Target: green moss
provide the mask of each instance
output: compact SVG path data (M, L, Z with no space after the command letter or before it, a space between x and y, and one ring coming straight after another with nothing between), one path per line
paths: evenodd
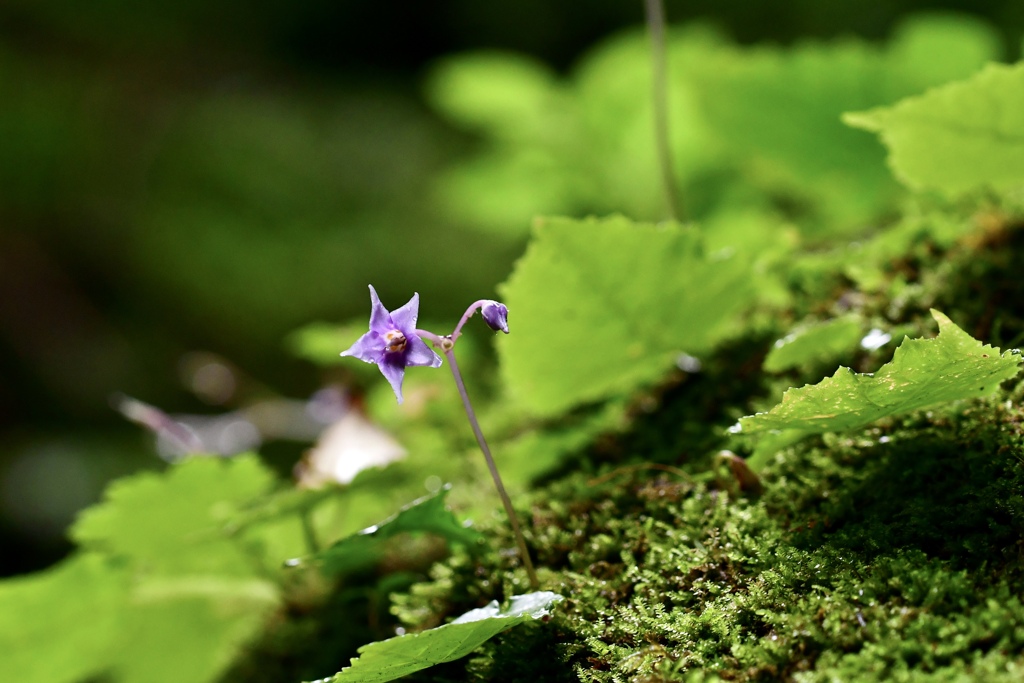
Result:
M656 392L634 399L628 433L600 438L516 501L544 588L566 596L546 623L529 624L503 633L466 658L417 673L408 680L450 682L517 680L541 682L772 681L1012 681L1024 672L1024 502L1024 382L1010 383L992 400L955 403L880 421L858 431L812 437L773 453L761 473L765 491L759 498L738 496L712 469L714 454L730 442L725 429L741 415L771 406L786 387L820 379L821 365L808 364L776 377L760 372L770 342L787 332L790 322L781 316L707 357L701 373L671 377ZM878 267L882 278L871 291L856 291L840 277L814 291L826 300L797 299L790 317L827 319L843 312L863 317L866 327L928 334L931 305L949 311L961 326L986 341L1010 341L1024 330L1024 290L1017 292L1021 248L1008 255L1003 249L1022 238L1004 219L992 232L972 233L971 241L914 241L906 260ZM461 550L430 569L430 578L392 594L394 617L407 629L431 628L490 601L530 590L502 514L476 521L491 550L473 555ZM264 644L270 658L306 651L320 676L351 654L371 598L341 604L339 595L304 620L293 615ZM890 359L891 347L872 351L854 349L841 361L869 373ZM376 637L386 635L388 620L375 613ZM1000 299L999 316L988 318L990 295Z
M710 483L644 466L604 465L600 476L572 473L521 501L545 587L567 596L548 625L514 631L483 647L477 656L416 679L473 681L504 680L661 681L695 675L733 680L919 680L1012 679L1024 662L1024 606L1017 597L1024 586L1021 558L1024 518L1024 469L1021 465L1023 412L1003 402L994 401L912 415L845 436L827 435L780 452L764 474L768 493L756 500L734 497ZM428 626L508 592L524 590L525 580L512 552L497 552L474 559L462 554L434 569L435 580L396 597L397 614L409 627ZM498 521L485 529L499 549L513 547L508 533ZM646 453L637 452L633 464L641 465ZM500 576L512 577L503 586L492 581Z

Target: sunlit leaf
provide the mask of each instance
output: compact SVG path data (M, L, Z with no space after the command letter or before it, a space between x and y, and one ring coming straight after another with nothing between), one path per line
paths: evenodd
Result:
M625 393L663 376L683 351L692 355L704 353L732 330L736 314L753 301L755 295L745 261L728 252L706 255L698 232L674 224L656 225L634 223L620 216L601 220L538 219L530 247L500 291L510 311L511 334L498 340L502 374L514 399L526 409L538 415L553 415L582 403Z
M625 401L609 401L598 410L560 420L557 425L548 425L516 434L515 438L503 443L495 455L507 485L512 481L525 486L535 479L556 469L568 456L581 451L600 434L619 431L628 423Z
M352 661L351 666L321 683L384 683L440 663L453 661L467 655L492 637L514 626L546 616L552 606L564 598L552 592L536 592L512 597L508 609L500 609L496 601L485 607L470 611L448 624L423 632L405 635L366 645L359 649L360 656Z
M404 532L429 532L442 537L449 541L474 547L481 538L478 532L461 524L445 506L445 501L451 486L446 486L437 493L415 501L381 523L341 539L322 551L307 557L287 561L290 566L308 563L318 563L326 574L345 574L371 567L379 561L386 540Z
M753 433L769 430L797 430L807 433L855 429L881 418L949 401L988 396L1005 380L1017 375L1021 359L1018 353L1010 351L1000 354L999 350L972 338L941 313L933 309L932 314L939 326L939 336L933 339L906 339L896 351L892 361L873 374L858 374L844 367L818 384L789 390L784 394L782 402L768 412L742 418L738 427L741 433Z
M319 365L347 365L351 362L346 360L339 354L346 349L366 331L366 322L361 320L342 325L337 325L320 322L307 325L291 333L286 340L286 344L291 352L296 356ZM354 369L360 367L353 364Z
M560 95L554 74L542 63L512 53L480 52L442 61L434 67L427 84L427 94L437 108L464 125L485 129L499 137L519 140L525 136L536 135L544 125L544 117L557 102Z
M832 360L855 349L862 335L862 324L857 316L848 316L801 327L776 342L774 346L765 359L763 369L769 372L780 372L791 368L803 366L813 362Z
M130 578L123 600L120 628L110 655L111 668L120 680L145 680L154 683L206 683L213 680L229 665L241 646L256 633L279 602L278 587L269 580L248 546L232 533L245 508L270 491L275 479L254 454L227 460L193 457L161 473L144 473L121 479L110 486L102 503L84 512L72 530L72 535L84 548L110 556Z
M987 186L1003 189L1024 184L1024 62L1013 66L992 64L970 79L931 90L922 95L905 99L894 106L847 114L843 119L850 125L879 133L889 152L889 162L897 177L912 188L934 188L953 194Z
M246 642L255 637L278 602L277 588L266 580L254 578L196 576L170 579L152 578L141 580L131 591L122 624L123 632L113 663L119 680L155 683L202 683L216 680Z
M260 499L253 505L247 507L232 518L226 527L227 532L234 533L252 526L276 522L286 518L293 517L313 509L325 501L340 496L343 488L334 486L328 486L314 489L293 488L281 490Z
M0 670L3 680L24 683L75 683L99 674L108 668L121 630L122 608L125 577L97 554L76 555L43 573L7 580L0 584Z
M252 571L252 563L241 548L229 542L222 527L250 502L269 491L274 482L273 474L263 466L255 456L249 455L226 460L211 458L193 458L173 467L165 473L147 472L118 480L109 487L102 503L84 512L72 528L71 536L84 547L144 562L148 571L234 573L248 576Z
M856 225L882 208L893 198L896 187L883 165L884 151L874 140L842 126L840 115L845 111L881 105L970 73L997 55L998 39L988 26L962 18L927 16L916 18L902 26L886 49L856 40L839 40L828 44L804 43L788 48L760 47L717 51L690 67L708 123L727 146L755 165L757 182L775 184L801 196L830 218L829 230Z
M581 215L621 211L637 218L656 219L664 216L664 196L660 185L652 124L649 48L646 34L635 30L612 37L593 49L570 75L562 80L523 57L490 53L462 55L442 62L428 81L430 99L441 112L461 125L487 135L478 154L439 176L437 190L443 203L470 226L519 237L528 231L530 219L539 214ZM673 78L668 96L672 113L671 144L675 153L677 175L685 180L707 166L718 150L709 142L691 94L681 79ZM668 50L674 76L682 73L674 65L698 62L722 40L707 28L691 26L670 30Z

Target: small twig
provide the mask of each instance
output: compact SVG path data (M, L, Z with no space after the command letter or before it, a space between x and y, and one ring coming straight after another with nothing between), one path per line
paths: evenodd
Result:
M668 107L667 62L665 31L666 24L663 0L645 0L646 16L652 47L652 86L655 132L655 140L668 212L670 220L680 220L684 217L678 196L669 136Z

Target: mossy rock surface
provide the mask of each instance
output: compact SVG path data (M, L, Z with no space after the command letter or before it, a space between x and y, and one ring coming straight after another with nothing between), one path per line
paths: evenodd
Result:
M736 496L712 483L649 467L607 466L600 476L576 473L536 493L530 503L532 538L545 587L567 596L550 623L512 631L484 646L478 656L424 673L417 680L679 680L686 676L740 680L1017 680L1024 651L1024 607L1019 598L1024 581L1020 563L1024 523L1024 472L1020 460L1022 411L994 402L911 416L851 435L823 437L779 453L764 475L766 494L757 499ZM521 587L525 580L511 553L501 553L478 560L460 554L434 570L435 580L399 597L399 613L409 626L429 626L513 589L479 578L512 575ZM511 547L512 539L498 526L499 547Z
M418 674L413 681L639 681L714 680L745 681L1017 681L1024 676L1024 414L1019 405L1024 389L1012 380L993 398L949 404L879 421L857 432L816 436L776 452L762 471L763 496L743 496L724 473L713 474L712 456L731 420L800 381L816 382L824 370L812 364L779 379L758 372L771 336L763 331L720 351L701 374L664 388L652 410L637 409L631 433L598 442L518 503L545 587L566 596L549 623L515 629L484 645L475 656ZM857 299L859 316L926 331L929 306L946 305L979 338L1011 343L1020 334L1024 294L1015 276L1022 251L1006 248L1022 235L1013 227L973 242L942 249L917 244L908 259L895 265L900 284ZM507 550L480 557L458 554L433 569L432 579L394 597L396 613L407 628L426 628L526 586L509 534L498 520L481 531L496 537L493 547ZM843 363L868 372L890 359L891 348L871 351L853 348ZM814 293L832 292L833 300L804 308L825 318L849 296L841 278ZM993 316L988 300L1002 306Z
M718 347L698 373L676 373L655 389L633 398L626 432L601 436L541 478L515 500L544 589L564 596L549 619L517 626L486 643L467 658L423 670L402 680L443 682L508 681L613 683L619 681L1024 681L1024 381L1010 379L994 395L885 418L855 431L817 435L773 449L761 462L762 494L745 493L714 456L727 446L746 456L756 443L732 439L727 430L739 417L772 407L788 387L817 382L836 368L818 360L777 373L763 372L762 364L772 344L800 321L854 316L866 330L875 327L915 337L935 335L929 308L942 309L973 337L1005 348L1019 344L1024 333L1024 285L1021 280L1024 233L1018 220L967 213L961 219L983 225L966 238L942 243L916 238L875 264L885 279L863 290L837 269L806 266L791 282L793 305L778 317L753 321L746 334ZM344 667L364 641L439 626L472 609L530 589L496 499L495 514L478 518L476 527L487 540L481 553L461 548L437 564L429 553L396 578L374 573L347 579L328 603L285 617L238 665L229 680L252 682L323 676ZM895 343L871 349L856 346L833 360L859 372L873 372L892 359Z

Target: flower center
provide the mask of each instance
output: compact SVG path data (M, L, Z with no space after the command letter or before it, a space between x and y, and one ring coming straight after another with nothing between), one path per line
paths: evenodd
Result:
M384 334L385 350L392 353L401 352L405 350L407 343L406 335L399 330L391 330Z

